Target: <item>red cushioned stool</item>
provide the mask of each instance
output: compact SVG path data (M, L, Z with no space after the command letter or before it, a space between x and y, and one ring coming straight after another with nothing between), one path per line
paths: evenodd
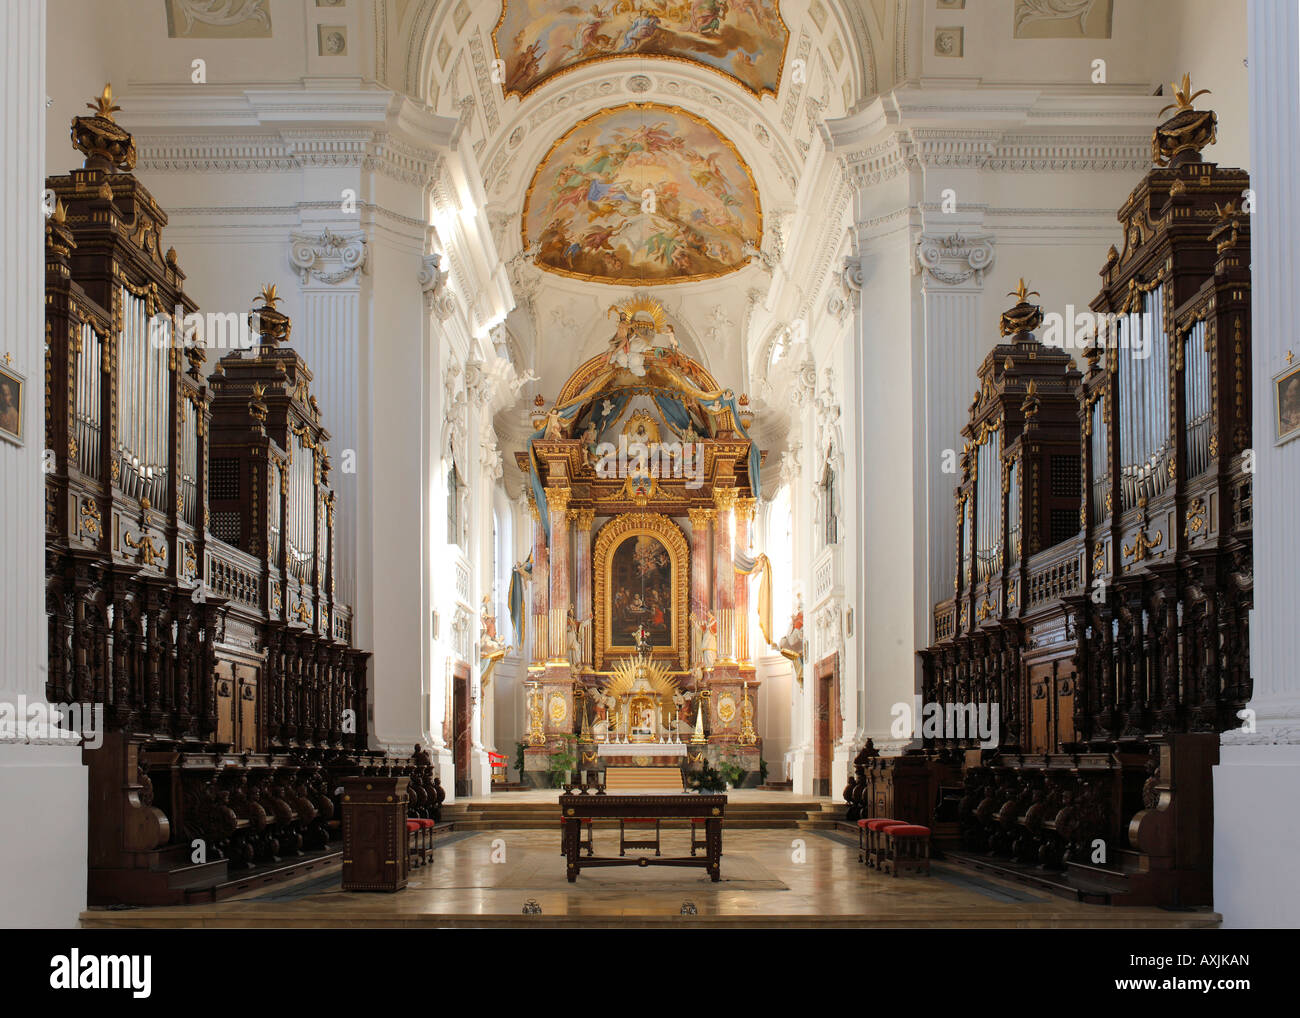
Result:
M903 824L884 828L882 832L886 844L882 867L883 872L898 876L905 872L921 873L928 876L930 872L930 828L919 825Z
M434 854L433 844L435 821L419 818L407 818L406 829L408 833L408 859L410 868L417 868L431 862Z
M873 818L866 821L867 837L867 848L866 863L869 868L880 868L886 853L886 842L882 833L890 827L903 825L904 822L886 818Z

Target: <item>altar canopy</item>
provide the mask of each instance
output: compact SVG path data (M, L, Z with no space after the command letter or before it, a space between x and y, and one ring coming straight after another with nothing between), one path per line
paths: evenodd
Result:
M753 721L757 693L748 627L750 574L759 575L764 639L770 630L770 576L765 556L753 554L749 543L763 455L749 435L748 400L719 384L703 366L683 352L660 301L634 296L609 308L612 332L607 349L573 372L551 406L540 396L533 415L534 433L516 461L529 474L529 500L534 522L531 566L517 569L514 600L531 581L530 624L516 623L531 633L529 750L538 764L570 735L577 739L582 767L596 767L598 745L681 745L694 737L693 763L703 762L710 745L743 755L756 771L758 750ZM695 732L697 719L707 725L708 735Z

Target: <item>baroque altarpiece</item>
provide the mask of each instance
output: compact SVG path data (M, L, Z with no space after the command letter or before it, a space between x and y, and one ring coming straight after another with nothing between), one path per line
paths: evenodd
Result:
M750 552L762 454L749 437L747 399L721 387L703 366L682 352L661 304L652 298L629 298L609 310L618 322L608 350L582 364L566 382L551 407L539 396L532 415L536 432L516 460L525 475L534 531L530 560L515 570L531 595L525 606L519 583L511 607L530 648L525 775L541 784L553 754L573 747L579 773L593 776L608 764L696 767L729 759L757 779L761 758L756 726L759 692L749 626L751 591L766 561Z

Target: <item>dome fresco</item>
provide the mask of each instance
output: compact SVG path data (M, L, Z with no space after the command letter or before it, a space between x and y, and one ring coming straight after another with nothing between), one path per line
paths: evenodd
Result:
M526 96L554 76L581 65L622 56L667 58L691 61L725 74L757 96L777 93L789 34L776 0L588 0L505 0L493 37L498 58L505 63L505 93Z
M533 248L538 267L572 277L612 283L663 284L711 278L742 268L758 250L762 233L761 205L751 171L733 145L708 122L679 108L654 104L628 104L587 117L559 139L538 166L526 196L523 218L523 244Z

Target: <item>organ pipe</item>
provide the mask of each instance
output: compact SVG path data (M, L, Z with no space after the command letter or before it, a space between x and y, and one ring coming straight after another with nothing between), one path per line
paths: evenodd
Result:
M1169 395L1168 380L1169 352L1164 330L1163 284L1143 295L1141 314L1131 314L1121 319L1117 356L1120 415L1121 493L1123 509L1131 508L1143 497L1151 498L1167 485L1169 454Z
M1207 325L1203 320L1194 324L1185 341L1184 357L1185 443L1189 478L1195 477L1205 470L1211 458L1209 448L1212 424L1212 412L1210 382L1210 353L1207 347Z

